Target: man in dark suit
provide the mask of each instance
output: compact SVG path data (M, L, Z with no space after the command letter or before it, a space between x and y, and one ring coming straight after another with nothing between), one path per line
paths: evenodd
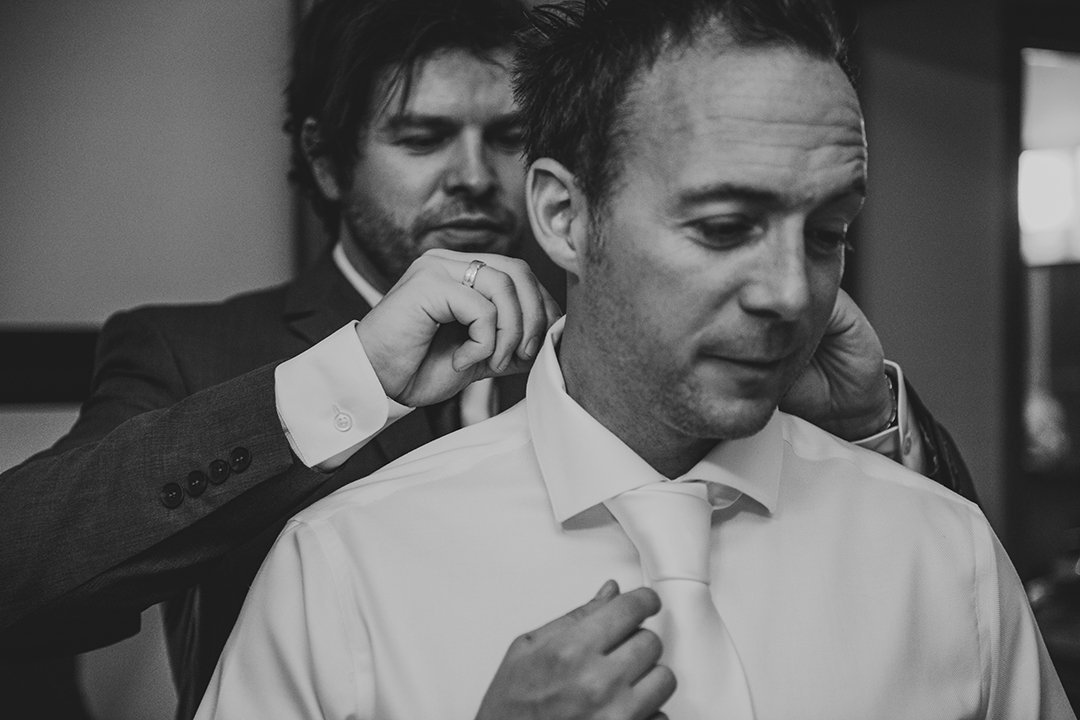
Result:
M510 0L430 0L370 2L332 0L316 6L298 40L288 99L295 179L340 241L335 250L291 284L209 305L144 308L112 316L101 332L92 394L73 429L52 448L0 476L0 657L9 662L82 651L118 641L138 631L140 611L163 600L172 667L180 697L179 717L192 716L257 569L286 519L320 497L458 426L465 415L507 407L522 396L522 376L559 309L523 262L510 258L526 231L519 129L509 82L509 48L521 17ZM849 439L866 437L906 416L883 373L880 344L854 305L843 297L834 314L834 336L796 387L788 408ZM970 481L947 437L911 398L922 432L908 428L926 452L921 464L954 489L970 492ZM475 380L504 375L496 387L458 394ZM598 617L589 606L578 619Z

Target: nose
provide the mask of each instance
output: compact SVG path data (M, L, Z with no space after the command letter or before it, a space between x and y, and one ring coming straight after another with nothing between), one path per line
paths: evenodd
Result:
M752 314L783 321L793 321L805 312L810 303L810 292L802 222L792 222L772 231L768 237L763 239L759 247L759 256L743 288L740 297L743 308Z
M491 163L487 147L479 134L465 134L456 142L444 175L444 189L449 194L461 194L471 197L482 197L492 192L497 184L497 176Z

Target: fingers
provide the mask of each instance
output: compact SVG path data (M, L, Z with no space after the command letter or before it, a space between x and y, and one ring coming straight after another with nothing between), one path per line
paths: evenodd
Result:
M513 351L520 360L531 361L536 355L548 329L561 314L557 304L524 261L511 258L499 258L493 268L506 274L512 280L512 288L516 292L521 314L522 326L521 336Z
M631 688L626 717L632 720L666 720L667 716L663 713L659 712L659 708L671 697L677 686L675 675L666 665L656 665Z
M590 601L536 630L521 636L512 643L482 703L477 718L530 717L615 717L630 720L666 720L660 709L674 691L675 679L670 670L657 664L662 652L662 644L654 633L640 628L640 622L659 609L659 600L652 590L643 588L619 595L618 585L609 579Z
M660 608L660 599L651 588L642 587L618 596L581 621L578 629L584 641L593 644L605 653L609 653L636 632L645 619L657 613Z
M619 595L619 587L617 582L612 579L608 579L602 585L594 597L587 603L572 611L568 614L576 619L581 619L587 616L604 605L609 601Z
M619 586L613 579L606 580L593 598L583 605L576 608L539 628L529 635L539 639L564 631L567 627L574 626L579 622L591 615L619 595Z
M488 359L488 367L492 373L501 374L508 370L515 359L528 363L536 356L548 328L561 314L561 310L524 261L499 255L459 253L447 250L437 249L426 252L424 258L429 260L436 259L441 263L448 280L460 284L472 260L480 260L486 264L475 273L473 288L462 287L485 298L495 307L494 324L495 341ZM476 353L471 350L465 354L472 359ZM486 332L477 335L477 339L486 336Z
M618 585L612 580L608 580L592 600L528 634L533 641L542 642L571 628L576 642L583 646L595 648L600 653L607 654L637 632L643 620L659 611L661 601L652 589L643 587L618 595Z
M663 645L659 637L653 632L647 629L639 628L622 643L607 654L615 664L624 669L626 676L635 684L646 676L660 660L663 650Z
M485 297L495 306L496 337L493 352L487 366L494 372L500 372L504 370L520 346L524 337L528 311L535 314L539 301L534 294L519 291L514 279L508 274L492 266L484 266L477 274L473 290Z
M433 320L437 323L456 322L467 329L467 338L452 352L452 362L454 370L460 372L477 363L492 357L498 341L498 308L493 302L461 284L453 285L448 284L439 290L437 299L433 301L431 312Z

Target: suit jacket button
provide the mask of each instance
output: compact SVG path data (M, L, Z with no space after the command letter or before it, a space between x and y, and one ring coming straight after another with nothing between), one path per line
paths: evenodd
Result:
M244 471L250 466L251 460L251 454L249 450L243 447L236 447L231 451L229 461L232 471L239 473Z
M222 483L229 477L231 470L229 464L222 459L216 459L209 464L209 478L211 483L217 485Z
M199 497L205 490L208 483L208 478L206 474L198 469L189 473L187 477L187 490L189 495L193 497Z
M184 498L184 492L178 483L171 482L164 485L161 490L160 496L162 504L170 509L178 507L182 502Z

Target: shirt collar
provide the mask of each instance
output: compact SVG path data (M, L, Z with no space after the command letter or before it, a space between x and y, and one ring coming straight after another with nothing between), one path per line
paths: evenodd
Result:
M335 264L339 270L370 307L374 308L381 300L383 296L378 290L359 273L349 261L344 250L343 241L339 240L333 249L332 256Z
M526 395L530 430L538 460L556 519L561 523L583 511L619 494L665 478L588 413L566 393L564 380L555 348L562 333L564 320L560 319L552 327L530 373ZM710 498L722 505L729 505L742 494L748 495L772 512L776 507L783 453L783 438L779 414L775 414L762 431L748 438L720 442L688 472L676 480L700 480L723 487L711 487Z

